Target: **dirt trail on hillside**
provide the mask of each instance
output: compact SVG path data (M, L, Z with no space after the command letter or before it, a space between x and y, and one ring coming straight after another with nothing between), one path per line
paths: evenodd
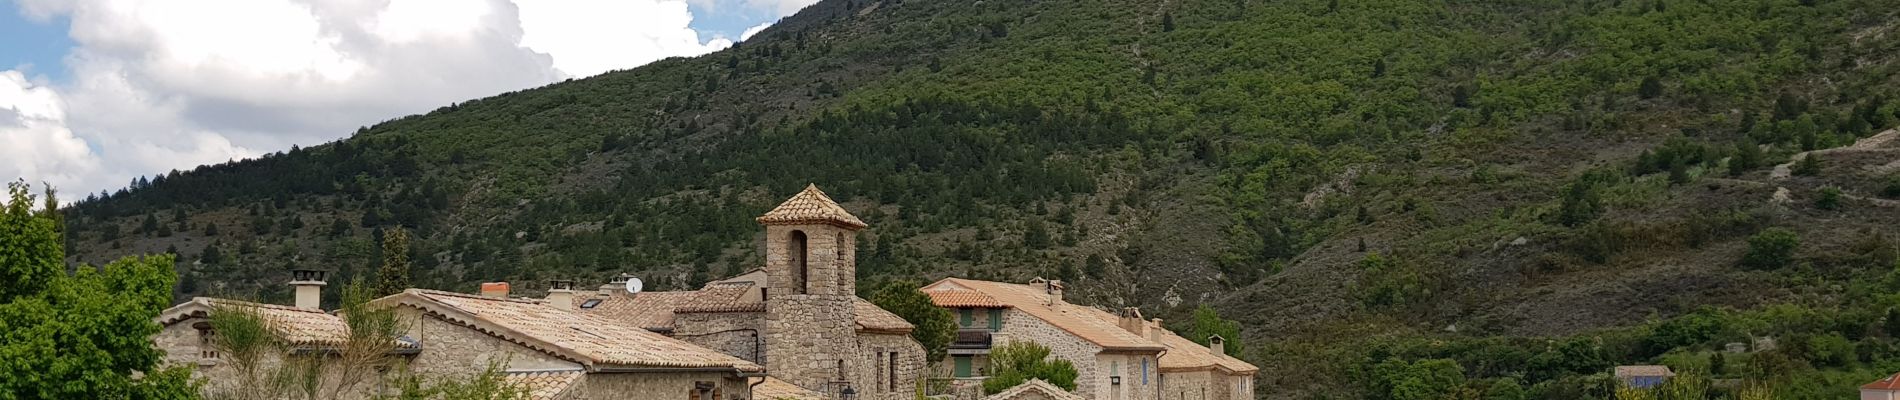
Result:
M1793 165L1808 156L1815 154L1827 154L1839 152L1880 149L1900 139L1900 130L1888 130L1878 134L1858 140L1852 145L1842 147L1809 151L1798 153L1792 156L1788 162L1775 166L1770 175L1770 180L1783 180L1791 177L1791 169Z

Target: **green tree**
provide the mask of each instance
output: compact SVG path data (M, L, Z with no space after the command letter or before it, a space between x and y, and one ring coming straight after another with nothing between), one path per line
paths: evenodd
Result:
M925 347L927 360L932 363L941 361L946 354L949 343L954 339L958 328L953 315L949 311L935 305L926 294L918 290L922 286L913 281L900 280L887 283L876 288L868 298L874 304L903 318L914 326L911 336Z
M1558 217L1559 223L1568 226L1578 226L1595 219L1602 211L1601 201L1598 193L1596 180L1586 177L1571 183L1565 189L1561 201Z
M50 206L34 212L34 200L23 181L8 184L9 200L0 213L0 268L7 278L0 285L0 382L0 399L195 399L198 393L187 368L159 368L162 352L151 345L151 337L161 329L153 320L170 303L175 276L172 255L125 257L99 267L81 265L71 275L64 273L64 251L55 210Z
M984 393L997 393L1033 379L1039 379L1069 391L1075 390L1078 372L1070 361L1050 358L1050 349L1040 344L1027 341L1015 341L992 349L990 355L990 376L983 381Z
M1245 347L1240 330L1241 325L1238 321L1223 319L1215 309L1206 304L1201 304L1194 310L1187 326L1182 330L1187 338L1203 346L1208 345L1209 336L1218 335L1225 339L1224 350L1227 354L1244 354Z
M1800 245L1800 237L1795 233L1787 228L1770 228L1748 238L1748 248L1741 261L1742 266L1753 269L1773 269L1785 267L1792 263L1795 252Z
M1818 156L1811 154L1807 154L1793 166L1791 173L1798 176L1816 176L1821 172L1822 166L1821 161Z
M1842 203L1843 192L1839 189L1834 187L1826 187L1817 191L1817 197L1815 203L1816 207L1823 210L1840 210Z
M1044 224L1039 221L1031 220L1027 225L1023 238L1023 242L1025 246L1031 249L1044 249L1048 247L1050 243L1050 236Z
M1524 400L1529 398L1528 394L1518 381L1515 378L1507 377L1496 379L1484 392L1484 400Z
M410 263L408 259L409 238L406 230L398 226L384 233L382 247L383 263L377 271L375 292L378 297L399 293L411 287L410 278Z
M1409 363L1398 359L1389 359L1373 367L1374 382L1379 390L1386 392L1384 397L1396 400L1436 400L1449 398L1466 383L1462 367L1456 361L1448 359L1427 359Z
M1640 97L1644 99L1652 99L1660 96L1663 92L1664 88L1658 77L1654 76L1647 76L1640 82L1638 92Z
M1736 154L1728 161L1728 173L1732 176L1738 176L1761 165L1765 156L1757 143L1753 140L1745 137L1742 142L1736 144Z

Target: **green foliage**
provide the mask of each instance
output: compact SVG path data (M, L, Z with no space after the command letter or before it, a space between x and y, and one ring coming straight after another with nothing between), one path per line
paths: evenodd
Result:
M1648 76L1643 79L1639 85L1638 92L1640 98L1647 99L1652 99L1662 95L1664 89L1660 79L1655 76Z
M383 262L376 274L376 281L375 294L379 297L399 293L411 287L409 275L411 268L409 261L409 236L406 230L400 227L384 232L382 246Z
M1466 377L1463 369L1456 361L1448 359L1428 359L1410 362L1398 359L1388 359L1372 368L1374 392L1384 394L1378 397L1399 400L1433 400L1450 398L1464 386Z
M1703 308L1682 316L1665 321L1657 325L1644 343L1648 354L1658 355L1675 348L1700 345L1705 343L1728 331L1727 320L1719 311L1707 308Z
M1822 169L1822 163L1818 155L1810 153L1802 157L1791 169L1792 174L1798 176L1814 176L1819 175Z
M872 303L903 318L915 327L910 334L926 349L926 359L932 363L940 362L946 354L948 346L955 338L958 327L954 316L946 309L934 305L926 294L918 290L922 286L914 281L899 280L887 283L875 289L868 297Z
M1900 199L1900 176L1894 176L1889 178L1880 192L1882 197L1893 199Z
M1824 210L1839 210L1841 207L1843 193L1839 188L1833 187L1825 187L1818 190L1815 202L1815 207Z
M1496 380L1485 390L1483 400L1527 400L1529 395L1521 385L1516 378L1508 377L1504 377Z
M1788 266L1792 263L1796 252L1800 245L1801 240L1797 234L1787 228L1770 228L1748 238L1748 248L1740 262L1743 267L1753 269L1776 269Z
M1033 379L1040 379L1068 391L1075 391L1078 373L1073 364L1067 360L1049 358L1050 349L1040 344L1027 341L1014 341L991 349L990 358L990 376L983 381L984 393L997 393Z
M70 275L64 272L56 211L50 205L36 212L26 183L13 183L8 185L9 199L0 213L0 268L5 268L7 279L0 287L0 350L0 399L195 399L198 392L187 368L158 368L162 353L151 345L151 337L161 329L154 320L171 301L171 286L176 282L172 255L126 257L99 267L81 265Z
M1224 339L1223 349L1226 354L1233 355L1244 354L1246 348L1244 338L1241 331L1241 324L1237 321L1225 319L1220 316L1217 310L1206 304L1202 304L1194 310L1186 327L1176 330L1181 332L1189 339L1203 346L1208 346L1209 336L1218 335Z

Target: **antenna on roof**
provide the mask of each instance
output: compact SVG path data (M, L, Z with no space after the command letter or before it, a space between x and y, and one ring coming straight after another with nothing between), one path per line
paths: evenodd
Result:
M639 293L643 289L643 285L642 281L638 278L629 278L625 284L625 288L629 294Z

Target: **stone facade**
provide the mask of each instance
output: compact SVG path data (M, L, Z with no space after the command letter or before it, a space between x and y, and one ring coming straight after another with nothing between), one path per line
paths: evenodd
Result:
M735 378L729 373L704 372L671 372L667 373L595 373L584 376L581 381L576 383L577 387L567 392L563 399L580 400L659 399L738 400L747 400L751 398L751 388L747 378ZM753 378L749 380L755 382L760 378Z
M894 400L915 398L917 383L922 379L926 364L922 346L907 335L893 334L861 333L858 337L859 369L856 389L860 399L883 399Z
M533 350L437 317L429 316L414 308L397 308L397 315L409 329L409 335L421 343L422 351L409 361L410 372L426 377L443 377L468 376L479 372L492 362L500 365L503 370L579 370L583 367L577 362L561 359L540 351Z
M844 387L868 387L856 372L868 369L861 363L867 359L858 352L855 322L855 229L814 222L812 223L766 224L766 270L770 284L764 296L766 305L765 328L767 368L777 377L799 386L829 395L840 392Z
M1011 341L1029 341L1051 348L1051 357L1070 361L1076 368L1078 373L1076 393L1089 399L1152 399L1159 388L1154 375L1144 384L1140 376L1142 359L1147 361L1150 375L1157 371L1156 354L1103 354L1103 348L1038 318L1015 309L1009 309L1002 313L1004 320L1001 329L993 335L994 346L1000 346ZM1120 383L1115 384L1110 376L1121 376Z
M722 312L718 313L676 313L676 326L671 334L672 337L705 347L761 365L768 365L766 357L764 335L766 319L764 313L754 312Z

